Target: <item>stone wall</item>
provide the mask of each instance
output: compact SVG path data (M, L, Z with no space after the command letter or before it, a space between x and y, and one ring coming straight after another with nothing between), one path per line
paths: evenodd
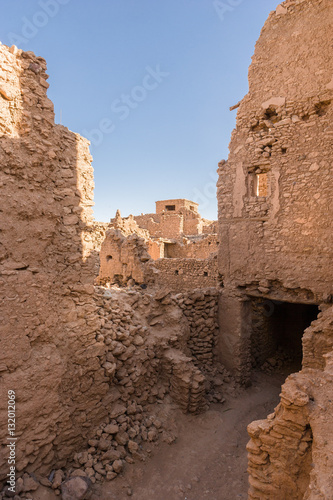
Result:
M48 484L46 478L53 469L63 467L100 432L108 422L113 422L117 405L123 405L126 422L130 422L130 415L140 414L145 406L169 394L184 411L197 412L205 408L205 378L194 363L187 343L191 335L190 326L176 300L170 296L128 291L114 296L110 290L98 288L96 293L93 285L99 249L107 227L92 220L93 174L87 140L54 123L53 105L46 96L47 80L45 61L31 53L0 45L0 145L2 198L0 262L1 312L2 324L0 358L1 383L0 411L1 421L7 421L7 391L15 391L17 424L16 466L18 474L35 473ZM6 479L8 471L7 429L1 426L0 481Z
M213 222L209 220L203 219L203 223L202 232L205 234L217 234L218 232L218 225L217 221L213 221Z
M120 211L117 210L115 218L110 219L110 228L118 229L126 236L133 234L135 234L147 240L150 236L148 230L140 227L132 215L125 218L121 217Z
M241 374L248 363L249 342L252 327L247 320L249 306L247 296L286 301L317 304L332 301L332 218L329 213L332 202L332 170L333 66L331 54L333 5L329 0L316 1L286 1L270 14L257 43L249 73L249 92L240 103L236 128L232 135L228 161L219 163L218 199L219 209L219 272L223 276L225 288L221 297L221 309L225 315L219 319L223 337L221 344L221 361ZM234 319L236 309L237 315L242 321Z
M105 239L101 247L100 254L100 266L98 280L99 283L116 283L124 285L131 279L138 283L146 283L146 268L145 263L151 259L148 253L148 248L145 240L133 233L126 238L120 230L111 228L107 230Z
M140 227L148 230L151 237L160 238L176 239L183 234L184 230L184 220L182 214L175 213L169 212L171 213L153 214L147 214L139 216L134 216L134 219Z
M174 291L180 291L218 286L217 259L213 252L209 258L191 258L192 255L209 255L210 249L217 248L216 235L210 235L196 242L186 240L186 244L164 244L163 253L166 258L151 259L150 252L157 257L161 250L159 243L152 240L146 240L133 233L126 237L119 229L112 228L106 231L106 235L100 251L100 267L97 282L101 284L116 284L125 285L134 283L156 287L168 287ZM184 255L184 258L174 258L173 255Z
M198 288L203 288L216 287L219 285L217 268L217 261L216 256L208 259L191 259L187 258L181 259L174 258L170 259L160 259L150 264L150 275L155 287L167 287L176 292L181 291L192 290Z
M215 353L218 336L218 305L219 291L215 288L210 288L206 289L199 289L189 292L178 294L175 297L178 303L189 323L190 329L190 334L187 345L190 350L192 359L197 366L205 369L209 366L212 366L215 359Z
M170 200L173 201L176 208L175 211L159 211L155 214L143 214L133 217L139 227L148 230L152 238L161 238L178 239L182 236L217 233L216 221L202 219L195 206L195 210L190 209L189 207L192 202L188 202L185 207L180 203L175 202L182 202L182 200ZM156 202L161 203L164 208L164 202ZM160 206L158 210L162 210Z
M187 344L190 333L188 323L176 301L169 293L154 294L132 291L121 291L99 288L97 299L98 309L102 325L98 339L104 344L106 353L104 367L106 376L109 376L113 386L108 395L115 393L124 403L134 399L136 403L144 406L163 399L165 394L171 392L177 402L184 411L197 412L204 407L204 378L200 372L193 364ZM195 402L189 397L192 392L196 395ZM195 382L195 388L191 387Z
M289 376L283 386L279 405L267 419L251 423L248 428L251 440L248 446L250 483L249 498L258 500L303 499L327 499L332 497L332 396L333 392L332 343L333 310L332 305L332 226L331 207L333 88L332 38L333 6L331 0L286 0L271 13L258 40L249 73L249 92L240 103L236 128L232 135L228 161L219 163L218 199L219 207L219 271L223 277L224 284L219 305L219 320L221 335L219 345L220 358L246 381L254 359L259 365L275 346L269 325L274 316L260 315L259 309L263 303L273 310L279 306L309 308L314 311L319 304L321 312L305 331L302 340L302 371Z
M177 241L176 243L167 244L167 257L172 258L181 258L204 259L208 258L210 255L215 254L218 250L218 243L216 234L206 234L208 235L193 237L185 238L181 241Z
M332 455L333 445L332 441L333 427L331 415L333 396L333 357L332 353L333 331L333 308L331 307L319 315L319 319L306 331L304 338L304 352L303 371L289 376L282 388L281 401L273 413L265 420L252 422L247 428L252 441L248 443L250 484L249 498L278 500L282 498L303 499L331 499L333 488L332 470L333 464ZM308 344L317 346L314 351L307 350Z
M162 213L168 211L166 207L169 206L175 206L174 210L177 212L182 209L184 208L193 212L198 212L198 204L190 200L184 199L171 199L167 200L161 200L156 202L156 214Z
M96 341L96 331L100 325L93 296L93 283L95 259L90 256L94 246L85 240L91 220L93 191L93 174L87 140L54 123L53 105L45 94L48 86L45 61L31 53L0 45L0 98L1 216L0 274L2 327L0 356L1 376L1 421L6 422L7 390L15 390L19 438L17 442L17 470L49 470L51 463L64 464L71 451L82 444L91 431L103 418L106 412L104 399L108 390L108 382L98 357L92 355L99 347ZM3 425L0 430L1 452L0 474L3 479L8 472L6 441L7 431ZM94 384L86 383L94 375Z

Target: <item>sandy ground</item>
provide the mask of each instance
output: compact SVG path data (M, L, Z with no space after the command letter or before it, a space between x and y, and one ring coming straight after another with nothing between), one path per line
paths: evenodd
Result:
M278 403L281 386L286 376L281 374L269 375L256 372L253 376L253 384L250 388L239 390L237 394L227 396L224 404L211 406L210 410L200 416L189 416L177 412L175 422L178 437L175 443L171 445L163 443L153 450L151 456L145 461L126 466L124 477L118 476L114 481L95 486L92 500L120 500L128 498L139 500L237 500L247 498L247 456L245 447L249 439L246 430L247 424L254 420L265 418Z

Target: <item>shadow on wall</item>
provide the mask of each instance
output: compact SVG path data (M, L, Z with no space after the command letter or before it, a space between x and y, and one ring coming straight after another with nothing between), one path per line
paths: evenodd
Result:
M98 357L103 354L104 346L96 342L96 331L99 326L93 294L94 267L97 261L90 242L89 229L93 192L93 173L87 141L61 125L54 125L53 105L46 95L47 81L45 60L30 53L0 45L0 105L1 213L0 278L1 298L0 314L3 320L0 344L1 422L7 421L8 390L15 391L17 428L16 457L17 470L48 472L51 463L62 467L68 457L89 435L92 421L96 427L106 414L104 397L109 387ZM7 430L3 425L0 432L1 450L0 479L5 479L8 472Z

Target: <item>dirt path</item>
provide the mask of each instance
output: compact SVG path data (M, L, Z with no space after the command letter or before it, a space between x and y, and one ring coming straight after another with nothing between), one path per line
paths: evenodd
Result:
M258 373L254 375L252 387L242 390L236 397L228 396L224 405L212 405L210 410L203 415L195 416L184 415L180 413L176 415L176 423L178 438L174 444L170 445L163 443L158 446L148 460L127 467L125 477L119 477L112 482L97 487L93 500L122 500L128 498L139 500L233 500L247 499L247 459L245 446L248 441L248 436L246 430L247 424L254 420L264 418L271 413L279 400L280 387L286 377L279 375L270 376Z

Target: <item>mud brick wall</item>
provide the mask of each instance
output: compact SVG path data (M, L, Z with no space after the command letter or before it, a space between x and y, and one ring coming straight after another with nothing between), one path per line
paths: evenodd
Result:
M137 283L158 287L168 286L172 290L176 291L203 287L217 286L217 259L213 254L207 259L189 258L165 258L153 260L147 251L152 249L151 240L147 241L134 233L126 237L120 230L112 228L106 231L105 239L102 244L99 256L100 268L97 280L98 284L115 283L123 285L127 284L129 280L133 280ZM189 255L194 253L194 247L205 254L210 247L217 241L212 234L205 239L210 240L184 246L176 245L170 245L166 251L178 254L177 247L182 253L187 254L188 247L193 247L192 251L188 251Z
M220 162L218 188L220 240L219 271L235 286L248 286L251 282L260 286L260 280L275 280L288 289L306 289L310 293L319 295L319 303L332 293L332 218L330 214L332 201L333 105L332 29L333 4L328 0L317 1L287 1L271 14L261 33L249 71L249 92L241 102L237 115L237 126L232 135L228 162ZM256 196L257 175L266 175L268 188L267 196Z
M9 389L16 391L17 429L17 471L49 469L51 463L64 464L71 451L81 444L105 414L104 398L108 389L108 381L97 357L92 355L99 348L95 336L100 324L92 294L95 260L89 257L94 245L84 242L83 237L91 220L93 189L93 174L87 141L62 126L54 124L53 106L46 93L48 87L45 61L31 53L0 45L0 107L1 211L0 280L1 295L0 314L2 320L0 358L1 374L0 417L2 422L6 421L6 394ZM2 426L0 432L1 452L0 475L2 479L7 473L6 427ZM86 384L93 377L94 384Z
M109 224L110 228L119 229L126 237L132 234L136 234L141 237L147 239L149 238L149 233L147 230L140 227L139 226L132 215L125 218L122 218L119 210L117 210L115 218L111 219Z
M183 258L204 259L208 258L212 254L216 253L218 249L217 234L210 234L203 237L191 238L183 239L183 241L171 244L169 244L167 250L168 258Z
M100 242L106 227L92 221L93 189L93 170L87 141L64 127L54 124L53 105L46 96L47 86L46 62L32 53L0 45L0 114L1 204L0 285L1 291L0 314L2 320L0 342L0 416L2 423L7 420L7 390L15 390L17 427L16 467L19 474L25 471L48 475L52 469L65 466L75 451L80 450L109 415L110 405L122 398L126 400L135 396L139 406L154 400L169 391L160 372L164 351L175 347L169 337L178 331L177 348L183 347L188 354L186 342L189 327L178 306L173 301L170 313L163 308L168 306L154 300L151 308L149 297L136 300L142 309L141 319L134 319L130 304L111 313L106 304L101 305L93 286ZM177 402L184 393L184 410L189 392L196 394L197 409L202 406L198 398L198 380L193 377L198 371L189 357L183 376L191 382L182 389L180 376ZM8 471L6 439L8 430L3 425L0 430L0 481L6 478ZM196 411L194 399L187 411Z
M203 221L198 213L193 213L192 211L188 210L183 210L184 217L183 230L184 235L195 235L202 234Z
M166 210L166 208L165 210L166 205L171 205L175 206L175 211L178 211L183 208L190 210L194 212L198 212L198 204L189 200L183 199L172 199L168 200L156 201L156 214L161 213Z
M176 203L176 211L152 214L141 214L143 215L133 217L136 222L140 227L149 231L151 237L176 239L183 235L198 235L204 233L209 234L218 232L216 222L202 219L199 213ZM172 200L176 202L178 200Z
M258 40L249 73L249 92L239 104L236 127L232 134L228 161L220 161L218 186L219 238L218 267L224 282L220 308L223 313L219 320L221 333L220 361L240 377L247 377L251 331L248 296L262 297L266 299L317 304L332 302L333 219L330 214L332 203L333 87L332 32L333 4L328 0L316 1L286 1L270 14ZM267 181L267 193L257 192L258 182L264 186Z
M218 231L218 225L217 221L209 221L205 219L203 219L203 225L202 232L205 234L216 234Z
M183 233L184 229L184 220L182 215L177 213L168 213L166 214L147 214L139 216L134 216L134 219L140 227L149 231L151 237L164 238L177 238Z
M151 258L147 251L148 247L146 241L134 233L126 238L120 230L111 228L107 230L105 239L101 246L100 255L100 264L99 275L97 281L100 283L113 283L126 284L130 278L139 283L145 283L145 265Z
M229 315L229 323L220 319L229 344L234 341L234 353L245 345L251 332L245 320L250 307L245 294L304 304L319 304L322 311L303 336L303 367L300 372L289 376L282 389L280 404L266 420L251 423L248 429L252 440L248 444L250 483L249 498L279 500L283 498L307 499L330 498L333 490L332 473L332 396L333 392L332 345L333 310L332 305L332 218L329 213L332 202L332 150L333 86L332 37L333 5L330 0L307 1L301 0L286 0L271 13L261 33L249 72L249 92L241 102L237 116L237 126L232 136L228 163L221 162L218 186L220 238L219 270L226 280L221 305L224 315ZM231 307L238 310L237 320L232 320Z

